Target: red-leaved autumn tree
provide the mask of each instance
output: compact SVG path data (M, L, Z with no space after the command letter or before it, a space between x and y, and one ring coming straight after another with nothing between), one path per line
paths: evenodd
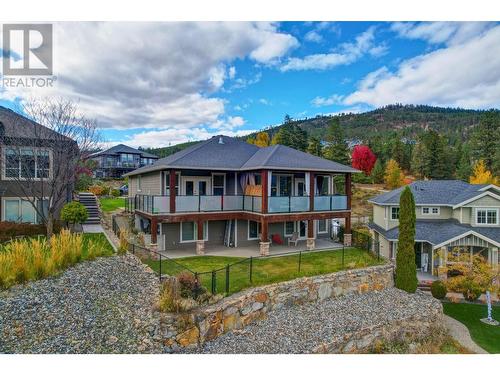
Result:
M364 145L356 145L353 150L352 155L352 166L357 169L363 171L366 175L370 175L373 168L377 159L376 155L374 154L368 146Z

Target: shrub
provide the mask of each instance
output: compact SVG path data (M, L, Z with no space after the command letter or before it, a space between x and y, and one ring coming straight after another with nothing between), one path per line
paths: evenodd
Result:
M75 201L65 204L61 211L61 219L69 223L76 224L80 224L86 221L88 217L88 213L85 206L79 202Z
M463 295L466 300L471 302L475 301L480 297L484 290L478 285L473 282L469 280L465 280L462 284L461 286L463 291L462 292Z
M179 283L180 289L180 295L184 298L186 298L193 297L197 282L194 275L190 272L186 271L182 271L177 277Z
M53 275L60 271L85 259L92 259L98 256L104 255L105 251L104 247L99 246L90 239L86 242L87 251L85 251L85 247L82 235L70 233L68 230L64 230L58 235L53 235L49 242L44 238L15 240L5 245L0 253L0 288L6 289L17 283L23 283L30 280L35 280Z
M93 181L92 177L85 173L82 173L77 176L77 179L75 185L75 190L79 192L82 191L87 191L90 187L91 186Z
M123 255L127 253L129 244L128 240L130 233L129 235L129 231L125 230L120 230L119 237L119 242L118 251L117 251L119 255Z
M162 283L160 292L159 307L160 311L167 312L178 312L180 304L179 283L175 277L168 278Z
M41 224L18 223L14 222L8 222L2 221L0 224L0 242L7 241L19 236L28 236L28 237L46 234L46 229L45 225ZM61 226L60 222L54 222L54 233L59 233Z
M447 291L446 284L439 280L437 280L431 283L431 293L434 298L441 299L445 298Z
M100 196L105 194L105 187L101 185L93 185L88 188L88 191L97 196Z
M111 191L111 195L116 198L117 197L121 196L120 195L120 190L118 189L112 189Z

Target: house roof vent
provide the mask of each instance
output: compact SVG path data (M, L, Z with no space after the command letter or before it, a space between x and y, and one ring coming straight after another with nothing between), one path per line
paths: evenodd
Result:
M219 138L218 144L224 144L223 138L221 135Z

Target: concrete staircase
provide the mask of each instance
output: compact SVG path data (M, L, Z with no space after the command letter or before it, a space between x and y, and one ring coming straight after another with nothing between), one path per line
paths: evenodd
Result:
M87 225L91 225L100 224L99 210L96 197L94 194L85 192L81 192L83 193L79 193L79 202L83 204L86 208L88 212L88 216L87 221L82 224Z

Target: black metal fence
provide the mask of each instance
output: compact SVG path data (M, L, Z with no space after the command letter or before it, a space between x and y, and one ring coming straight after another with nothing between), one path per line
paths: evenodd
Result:
M129 251L138 256L155 271L161 281L166 275L175 276L183 272L188 272L192 274L200 285L207 289L211 294L222 294L229 295L245 288L252 286L277 282L290 279L290 275L297 277L333 272L346 268L355 267L360 259L359 252L352 252L354 248L366 251L374 259L380 260L378 243L374 243L370 236L362 232L353 231L353 247L341 247L334 249L323 249L295 251L264 256L249 257L213 270L202 272L196 272L162 253L134 243L129 243ZM113 215L112 224L114 233L119 237L120 229ZM269 262L270 258L280 258L281 260L273 263Z

